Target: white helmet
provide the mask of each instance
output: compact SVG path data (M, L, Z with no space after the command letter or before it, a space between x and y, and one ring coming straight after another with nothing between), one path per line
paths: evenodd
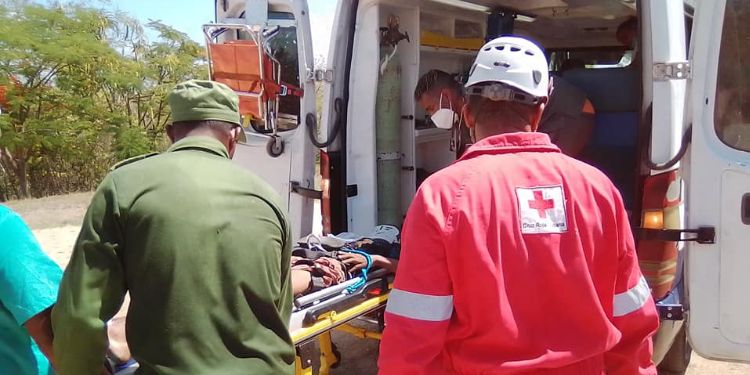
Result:
M528 40L520 37L504 36L495 39L487 43L481 48L471 69L468 80L465 86L469 95L480 95L495 100L512 100L532 104L538 103L540 98L548 97L549 76L547 59L539 46ZM504 85L485 85L477 87L471 87L479 84L497 82ZM517 91L528 94L532 97L519 96ZM503 87L513 87L515 90L503 90Z

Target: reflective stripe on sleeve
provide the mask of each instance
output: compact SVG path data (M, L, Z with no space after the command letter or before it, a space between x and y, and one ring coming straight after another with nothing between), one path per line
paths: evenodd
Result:
M393 289L390 293L386 309L387 312L411 319L436 322L450 319L453 309L453 295L439 296L414 293L397 289Z
M642 275L639 282L633 287L625 292L614 295L614 302L613 313L614 317L618 317L626 315L638 310L646 303L651 293L650 289L644 277Z

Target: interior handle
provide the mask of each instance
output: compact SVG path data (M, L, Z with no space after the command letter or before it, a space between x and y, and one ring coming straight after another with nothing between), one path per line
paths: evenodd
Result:
M741 209L742 222L747 225L750 225L750 193L746 193L743 195Z

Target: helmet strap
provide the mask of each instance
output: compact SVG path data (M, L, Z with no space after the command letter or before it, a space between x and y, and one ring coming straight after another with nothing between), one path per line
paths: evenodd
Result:
M474 86L467 88L467 95L474 96L480 96L495 101L511 101L529 105L535 105L541 103L541 98L533 96L529 94L507 86L500 83L494 83L488 85L478 86Z

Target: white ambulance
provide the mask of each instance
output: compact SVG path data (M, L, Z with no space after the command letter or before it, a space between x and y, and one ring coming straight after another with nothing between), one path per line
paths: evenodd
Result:
M212 78L229 84L240 93L248 143L240 147L234 160L272 183L286 201L296 238L312 232L315 207L320 207L324 231L366 233L379 224L399 224L416 190L419 176L441 169L455 160L456 132L432 127L412 94L421 75L434 68L460 75L468 70L484 39L504 32L528 36L546 49L551 71L584 91L596 109L596 123L588 148L588 161L606 172L619 188L631 213L641 266L660 308L662 326L655 340L655 359L664 373L684 373L692 349L706 357L734 361L750 361L750 57L750 0L338 0L326 67L315 66L309 10L305 0L216 0L216 23L204 26L210 54ZM622 46L615 37L618 26L628 19L637 19L638 35L635 46ZM322 113L316 113L316 86L321 89ZM316 184L317 167L323 179ZM563 70L574 61L577 68Z

